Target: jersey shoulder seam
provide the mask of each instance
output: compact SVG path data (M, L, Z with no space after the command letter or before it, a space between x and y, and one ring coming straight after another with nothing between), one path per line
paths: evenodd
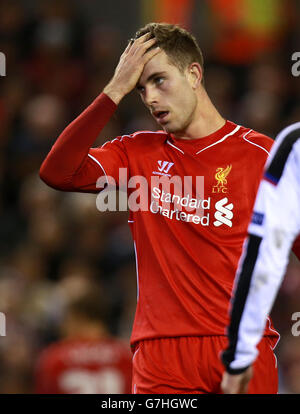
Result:
M256 141L255 143L255 138L261 138L265 140L267 140L271 142L271 138L268 137L262 134L258 133L252 129L246 128L246 132L243 131L242 134L242 139L246 142L262 150L268 154L269 155L270 154L270 150L266 148L265 147L260 141L259 145ZM257 134L257 137L251 135L251 133L256 134ZM251 136L249 137L250 134Z

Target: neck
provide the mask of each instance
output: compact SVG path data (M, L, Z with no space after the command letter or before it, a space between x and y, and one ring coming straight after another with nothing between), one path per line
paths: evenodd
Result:
M197 95L197 105L194 112L193 117L186 128L181 131L177 131L173 134L176 138L189 140L194 139L205 137L215 132L223 126L225 125L226 121L220 114L215 107L208 96L204 88L201 87Z

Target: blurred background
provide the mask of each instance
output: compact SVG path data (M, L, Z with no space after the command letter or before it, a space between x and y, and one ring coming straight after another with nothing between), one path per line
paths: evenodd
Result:
M75 370L72 377L66 378L66 392L127 392L118 384L127 382L128 373L110 365L117 355L111 356L109 351L115 347L120 358L130 357L129 340L136 302L136 278L133 245L127 222L127 212L98 213L95 195L61 193L51 189L41 182L38 176L39 167L61 130L84 109L102 90L111 77L120 56L128 41L138 28L150 21L161 21L181 24L195 35L203 51L205 62L205 82L209 95L223 116L235 122L257 130L274 138L281 128L300 119L300 78L292 75L292 54L300 49L300 2L292 0L70 0L0 0L0 51L6 54L6 77L0 77L0 310L6 315L6 337L0 337L0 393L24 393L47 392L47 387L41 388L44 370L54 377L53 367L61 357L58 344L62 338L71 345L80 335L73 326L70 312L75 309L83 318L82 332L92 341L115 340L111 348L106 348L106 360L98 363L106 365L105 387L81 389L79 384L94 383ZM281 340L276 350L279 363L280 393L300 393L300 336L292 335L293 314L300 311L300 265L295 257L291 256L287 274L277 299L273 313L274 324L281 334ZM158 129L133 92L122 101L116 113L99 138L97 144L122 134L128 134L140 129ZM91 311L81 301L87 303L95 291L105 312L99 312L102 329L97 330L89 318ZM96 352L89 351L89 364L97 361Z

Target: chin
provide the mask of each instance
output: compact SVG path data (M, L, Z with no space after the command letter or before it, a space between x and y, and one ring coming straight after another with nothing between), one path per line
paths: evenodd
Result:
M165 124L167 125L162 125L162 129L163 128L165 132L170 133L174 133L178 132L178 128L176 128L176 127L169 124Z

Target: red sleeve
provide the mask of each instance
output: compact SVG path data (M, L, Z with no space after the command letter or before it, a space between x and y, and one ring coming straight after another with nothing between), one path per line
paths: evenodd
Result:
M110 143L104 145L100 148L90 148L98 137L102 129L107 123L117 107L113 101L103 93L96 98L94 102L79 115L73 122L68 125L58 138L43 163L40 169L40 176L43 181L50 186L60 190L69 191L92 192L99 192L96 186L98 178L106 174L112 176L118 183L118 174L119 168L128 168L127 158L122 141L117 139Z
M294 242L292 249L293 253L296 255L299 260L300 260L300 235L299 235Z

